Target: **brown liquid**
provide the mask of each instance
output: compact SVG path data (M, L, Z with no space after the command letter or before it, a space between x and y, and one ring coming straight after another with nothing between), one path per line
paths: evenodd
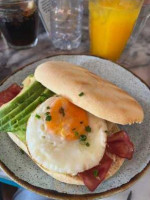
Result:
M36 8L36 7L29 9L28 10L23 7L23 5L14 5L14 7L8 8L7 9L3 7L3 9L2 10L0 6L0 27L1 31L9 44L16 46L27 46L35 42L36 38L37 38L38 22L38 12Z

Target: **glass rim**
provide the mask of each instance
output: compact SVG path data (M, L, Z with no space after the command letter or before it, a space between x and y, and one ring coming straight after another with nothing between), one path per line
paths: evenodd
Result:
M26 2L33 1L35 0L7 0L3 1L5 0L0 0L0 5L3 5L1 4L5 5L10 4L21 3Z

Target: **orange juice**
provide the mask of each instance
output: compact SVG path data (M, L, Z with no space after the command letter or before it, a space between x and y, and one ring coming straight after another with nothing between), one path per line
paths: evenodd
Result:
M90 23L90 43L91 54L98 56L115 61L119 58L131 34L133 30L134 25L139 14L142 4L142 0L90 0L89 3L90 19L89 23Z

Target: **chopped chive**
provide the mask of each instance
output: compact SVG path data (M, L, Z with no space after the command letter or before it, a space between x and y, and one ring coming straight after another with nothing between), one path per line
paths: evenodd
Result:
M65 116L65 112L63 107L60 107L59 111L60 115L61 113L63 117Z
M94 170L93 173L94 177L97 177L98 175L98 170Z
M52 117L49 115L46 116L46 121L51 121Z
M80 141L86 141L87 137L86 135L80 135Z
M46 112L45 114L46 116L50 115L50 112Z
M87 142L86 145L88 147L91 145Z
M47 105L47 109L50 109L49 105L48 107Z
M42 118L41 117L41 116L37 114L34 116L38 119Z
M74 132L75 136L79 136L79 133L76 131Z
M84 92L81 92L79 95L80 97L84 95Z
M91 127L90 126L86 126L85 129L86 132L91 132Z
M23 155L24 153L24 152L21 148L20 151Z

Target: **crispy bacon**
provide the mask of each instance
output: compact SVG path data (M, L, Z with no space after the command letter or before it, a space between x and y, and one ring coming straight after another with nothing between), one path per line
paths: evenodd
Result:
M107 173L108 172L111 165L113 161L109 156L105 153L103 157L98 166L94 167L91 169L85 171L78 174L82 179L84 183L90 191L94 191L98 186L105 178Z
M120 131L116 133L115 133L107 138L107 146L106 151L101 161L98 166L91 168L93 169L87 170L78 174L82 179L84 183L90 191L94 191L98 186L105 178L110 168L113 161L107 154L106 152L109 152L123 158L132 159L132 158L134 151L134 146L130 139L128 135L125 131Z
M107 138L107 151L116 155L122 158L132 159L134 151L134 146L130 139L128 135L125 131L120 131L112 135Z
M0 106L1 106L6 103L13 99L15 97L19 94L22 88L18 85L15 83L13 84L8 88L5 90L1 92L0 93Z

